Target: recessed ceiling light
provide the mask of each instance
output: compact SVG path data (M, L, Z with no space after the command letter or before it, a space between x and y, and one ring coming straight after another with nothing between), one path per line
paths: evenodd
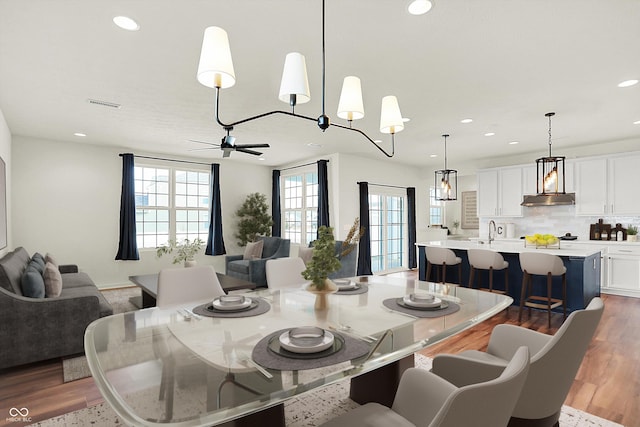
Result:
M466 124L474 122L472 121L474 120L470 118L466 118L461 120L461 123Z
M381 140L377 139L379 140L374 140L374 142L378 144L383 142L381 141L383 140Z
M259 157L258 160L261 161L265 161L265 158L263 157Z
M519 141L513 141L509 142L509 145L514 145L519 144Z
M487 137L491 136L493 136L496 134L493 132L488 132L483 135Z
M629 79L631 80L622 81L622 82L618 84L618 87L625 88L623 87L628 87L636 85L639 81L636 79Z
M635 125L640 124L640 120L636 120L638 121L634 121L633 124Z
M433 1L427 0L413 0L408 7L408 12L413 15L422 15L427 13L433 6Z
M307 143L306 145L309 147L314 148L318 148L322 147L322 145L315 143Z
M403 123L404 121L405 123L410 121L412 119L404 117L402 119Z
M126 30L131 31L136 31L140 29L139 25L136 21L129 17L123 16L117 16L113 18L113 22L119 27Z
M431 155L428 157L433 158L437 157L437 154L429 154Z
M86 137L87 135L83 133L79 132L74 133L74 136L81 137Z

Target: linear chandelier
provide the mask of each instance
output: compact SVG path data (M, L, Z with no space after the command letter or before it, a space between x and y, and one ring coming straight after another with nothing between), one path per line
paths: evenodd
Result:
M452 201L457 200L457 170L447 168L447 159L446 140L451 135L443 134L444 142L444 169L435 171L435 178L436 200L445 201Z
M310 95L305 58L301 53L295 52L287 54L278 98L290 105L292 111L275 110L228 123L223 122L220 118L220 90L234 86L236 80L227 32L221 28L213 26L205 29L197 75L197 80L206 87L215 88L215 114L217 123L227 132L227 139L235 126L271 115L281 114L316 122L323 132L331 126L359 133L388 157L393 157L395 150L394 135L404 129L404 124L396 96L385 96L382 100L380 122L380 133L391 134L391 153L387 152L362 130L352 127L352 122L364 117L360 78L348 75L344 80L337 112L338 117L347 120L348 124L344 125L332 122L325 112L325 93L326 89L325 72L325 0L322 0L322 114L316 118L303 115L295 112L295 106L310 101Z

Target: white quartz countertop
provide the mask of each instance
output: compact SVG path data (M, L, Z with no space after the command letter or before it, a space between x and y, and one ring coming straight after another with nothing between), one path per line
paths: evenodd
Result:
M442 247L452 249L464 250L473 249L486 249L504 253L519 253L533 251L537 251L560 256L579 257L587 257L600 252L606 248L596 242L592 245L575 244L571 241L560 241L560 248L538 248L531 246L525 247L524 240L504 240L495 240L490 244L481 240L470 241L452 240L429 241L416 243L417 246L425 246Z

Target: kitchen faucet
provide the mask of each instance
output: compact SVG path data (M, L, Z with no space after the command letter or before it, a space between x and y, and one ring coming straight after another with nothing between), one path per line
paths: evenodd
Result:
M488 234L489 246L494 239L495 241L496 227L496 223L493 221L495 220L490 220L489 223L489 236Z

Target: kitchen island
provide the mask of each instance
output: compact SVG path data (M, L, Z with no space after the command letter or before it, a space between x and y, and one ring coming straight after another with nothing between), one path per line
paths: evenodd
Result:
M561 241L560 247L552 248L538 248L525 245L523 240L495 240L490 244L481 240L475 241L443 240L416 243L418 250L419 280L426 280L426 262L425 247L430 246L448 248L454 251L462 260L462 277L458 279L458 266L452 266L447 272L447 278L454 283L459 283L463 286L468 286L470 270L467 253L467 249L485 249L500 252L509 264L508 271L509 290L508 294L514 299L514 304L519 306L523 275L519 260L519 254L526 251L539 251L561 257L567 270L566 276L567 282L567 312L584 309L592 298L600 295L601 259L601 250L597 248L577 247L571 245L563 249ZM533 276L534 293L546 295L546 278L541 276ZM562 298L561 277L553 278L553 298ZM486 287L488 280L488 272L477 269L475 287L481 283ZM494 274L494 289L505 290L504 274ZM435 269L431 272L430 279L435 282Z

